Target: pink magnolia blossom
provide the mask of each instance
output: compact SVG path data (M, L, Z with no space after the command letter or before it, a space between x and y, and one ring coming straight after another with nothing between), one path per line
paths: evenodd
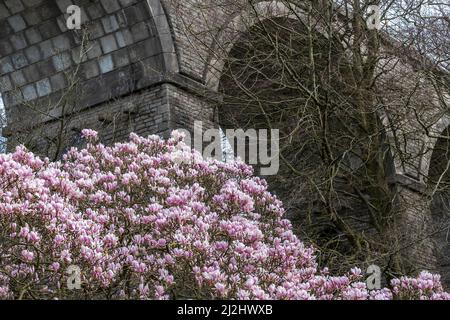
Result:
M416 278L403 277L392 282L391 288L369 291L360 269L354 268L347 275L331 276L327 269L318 270L314 249L301 242L293 232L290 222L283 218L284 212L281 201L268 192L266 181L252 176L252 169L241 162L226 163L204 158L182 142L182 135L176 133L167 141L155 136L144 138L131 133L129 142L106 146L97 142L97 132L83 129L83 136L89 141L85 149L72 148L58 163L40 159L20 146L14 153L0 155L0 283L0 299L24 298L55 299L81 298L86 299L171 299L176 298L199 299L372 299L450 299L449 294L444 292L438 276L423 272ZM82 290L69 290L66 285L69 267L74 265L81 269Z

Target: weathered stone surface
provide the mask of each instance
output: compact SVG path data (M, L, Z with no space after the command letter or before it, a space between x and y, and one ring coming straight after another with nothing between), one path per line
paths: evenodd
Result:
M22 0L5 0L4 2L7 7L12 14L14 14L24 10L24 7L21 1Z
M58 35L60 31L59 32L59 27L56 21L57 20L48 20L39 25L39 30L41 34L44 39L48 39L54 37Z
M119 25L117 19L115 15L111 15L103 18L101 20L103 27L106 33L111 33L119 29Z
M38 96L41 97L45 96L51 93L51 86L50 81L48 78L40 80L36 83L36 87Z
M89 79L97 76L101 73L100 72L97 61L96 60L92 60L83 64L83 68L82 72L85 79Z
M122 67L128 65L130 61L129 59L128 52L127 48L124 48L113 53L113 57L114 63L116 67Z
M28 83L30 83L38 81L40 78L40 76L38 68L36 64L32 64L22 69L22 71Z
M56 71L62 71L70 67L72 64L71 54L68 52L63 52L52 57L54 68L55 66Z
M103 7L107 13L111 13L117 11L121 8L117 0L100 0L101 3Z
M90 39L96 39L101 37L105 34L102 24L98 19L97 21L90 22L88 26L88 30L90 37Z
M115 37L113 34L111 34L107 36L101 38L100 41L102 48L103 53L106 54L107 54L118 49L118 48Z
M61 15L62 12L66 13L66 9L63 11L61 11L55 1L45 1L38 7L34 8L34 10L37 10L40 16L45 18L46 19L50 19L55 18Z
M0 57L5 57L11 54L13 51L14 50L11 45L9 41L10 40L5 39L0 42Z
M26 101L30 101L36 99L38 96L34 84L30 84L22 88L22 92L23 96Z
M41 41L42 41L42 39L41 35L36 28L30 28L32 29L28 29L25 31L25 35L27 39L29 44L35 44Z
M71 45L70 41L67 35L66 34L62 34L52 39L52 44L56 52L60 52L65 51L70 49Z
M61 12L66 13L69 6L73 4L73 1L69 0L56 0L56 3Z
M20 14L18 14L8 18L8 21L11 27L14 31L14 32L18 32L25 29L26 28L26 24L24 20Z
M100 3L95 3L87 7L87 12L91 20L95 20L104 16L104 11Z
M102 50L100 45L98 41L89 42L86 48L87 55L89 59L93 59L101 56L102 54Z
M63 89L66 85L66 81L63 73L59 73L54 75L50 78L51 86L55 92L56 91Z
M137 42L148 38L150 34L149 31L148 24L144 22L139 22L131 28L131 32L133 35L134 41Z
M37 63L37 64L41 77L48 77L48 76L53 74L56 73L56 70L53 64L53 63L52 59L46 59L48 60L43 60Z
M11 37L10 40L15 50L20 50L26 47L27 45L27 43L23 33L18 33L20 34L16 34Z
M9 16L10 16L10 12L9 11L5 5L6 4L0 3L0 19L4 19Z
M129 25L132 25L145 20L145 11L141 11L143 10L141 9L146 10L146 9L139 6L132 6L126 8L122 11L124 15L124 20L125 18Z
M108 55L100 57L99 62L100 69L102 73L106 73L111 71L114 69L114 65L113 60L111 55Z
M30 46L32 47L28 47L25 51L26 57L27 57L29 62L32 64L38 61L40 61L41 57L41 53L39 47L37 46Z
M8 75L6 75L1 77L0 78L0 90L3 92L9 91L13 89L13 86L10 80Z
M0 60L0 74L4 74L9 73L15 70L12 63L9 57L6 57Z
M27 59L23 53L21 52L14 54L11 57L15 68L18 69L25 67L28 63Z
M22 71L23 70L19 70L12 73L11 74L11 78L15 87L19 87L25 84L26 82L26 80L24 75Z
M51 40L47 40L45 41L44 41L39 44L41 52L43 59L46 59L54 55L55 54L53 46L51 42Z
M133 38L131 33L128 29L124 29L115 33L116 38L118 46L122 48L123 47L131 45L133 42Z
M33 26L36 25L41 22L41 18L37 12L33 10L28 10L22 14L26 22L29 26Z

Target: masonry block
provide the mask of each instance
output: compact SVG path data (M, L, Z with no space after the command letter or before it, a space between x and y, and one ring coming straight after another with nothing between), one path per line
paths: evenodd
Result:
M33 46L29 47L25 50L25 54L28 59L28 61L32 64L39 61L41 58L41 54L40 50L38 46Z
M68 52L62 52L64 53L60 53L52 57L54 68L55 66L56 71L62 71L70 67L72 64L71 54Z
M69 0L56 0L56 3L58 7L62 13L66 13L67 12L67 8L71 5L74 4L73 1Z
M100 72L97 61L96 60L92 60L83 64L82 69L82 73L85 79L88 79L93 78L99 75L101 73Z
M14 14L24 10L24 7L21 0L5 0L4 2L5 4L8 8L11 13Z
M28 63L27 59L23 53L21 52L11 55L12 61L16 69L19 69L24 67L28 65Z
M66 13L66 9L62 12L61 11L55 1L45 1L42 5L34 9L38 11L41 17L45 18L43 19L48 19L55 18L61 15L61 13Z
M27 39L29 44L35 44L43 40L42 39L40 32L35 28L30 28L32 29L28 29L25 31L25 35Z
M48 95L51 93L51 86L50 81L47 77L46 79L41 80L36 83L36 87L38 96L41 97Z
M131 30L132 35L133 33L133 38L135 42L137 42L148 38L150 34L149 31L147 23L143 22L140 22L132 27Z
M63 89L66 85L66 80L63 73L60 73L53 75L50 79L51 86L55 92L56 91Z
M13 63L9 57L5 57L5 58L0 59L0 75L1 75L12 72L14 69Z
M59 27L55 20L47 20L39 26L39 30L41 34L44 39L48 39L57 36L59 33Z
M102 24L104 29L106 33L111 33L119 29L119 25L117 19L115 15L111 15L101 19Z
M6 6L2 3L0 3L0 20L3 19L8 18L6 17L10 16L10 13Z
M71 48L71 44L69 39L67 35L66 34L62 34L52 39L52 44L56 52L60 52L68 50Z
M87 13L92 20L95 20L99 18L104 16L104 10L101 5L100 3L95 3L87 7Z
M90 38L91 39L96 39L101 37L105 34L104 30L100 21L94 21L90 23L89 24L87 28Z
M100 57L99 62L101 73L106 73L111 71L114 69L114 65L113 60L111 55L108 55Z
M108 14L120 10L121 8L117 0L100 0L101 3L104 9Z
M26 84L26 80L24 75L22 71L23 70L19 70L12 73L11 74L11 78L13 82L13 86L18 87L22 86L22 85Z
M20 34L15 34L12 36L11 36L10 40L15 50L20 50L26 47L27 45L27 43L23 33L18 33Z
M145 11L141 11L143 10L139 7L137 6L132 6L126 8L122 11L125 17L126 21L128 21L128 25L133 25L139 22L146 20Z
M43 59L46 59L54 55L55 54L53 46L51 42L51 40L46 40L40 43L39 44L40 49Z
M23 13L22 14L22 15L26 22L29 26L34 26L41 22L42 22L41 18L37 12L33 10L28 10Z
M1 77L0 78L0 90L3 92L9 91L13 89L13 86L10 79L8 75L6 75Z
M9 40L5 39L2 39L2 41L0 41L0 56L4 56L2 57L9 55L13 52L14 49L13 49L11 44L10 44Z
M56 70L53 64L53 63L52 59L46 59L48 60L44 60L37 63L37 66L39 70L41 77L47 77L57 72L56 71Z
M22 91L23 97L26 101L30 101L35 99L38 97L36 89L33 83L22 88Z
M86 48L83 48L81 47L83 46L80 46L73 48L71 51L72 58L75 64L79 64L79 63L87 61L88 57L87 56ZM83 49L83 51L81 50Z
M89 43L88 44L86 49L87 53L88 59L93 59L101 56L102 54L102 50L100 45L98 41L94 41Z
M100 40L102 48L104 54L107 54L118 49L117 42L116 44L115 36L112 34L109 35L104 37L103 36Z
M116 39L119 47L122 47L120 48L133 44L133 38L131 33L128 29L124 29L115 33Z
M13 30L15 31L13 32L18 32L23 30L26 28L26 24L24 20L20 14L17 14L8 18L8 22Z
M129 64L130 61L127 48L126 48L113 52L113 57L114 63L116 67L122 67Z
M38 81L40 78L40 74L38 68L36 64L33 64L26 67L22 70L25 77L28 83Z

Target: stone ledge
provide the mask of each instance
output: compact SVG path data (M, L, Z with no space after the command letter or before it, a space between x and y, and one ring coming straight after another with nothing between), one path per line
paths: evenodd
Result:
M405 187L416 192L420 193L425 194L427 189L427 185L423 182L415 179L407 175L403 174L397 174L390 178L389 179L389 183Z
M139 93L157 86L161 86L165 84L169 84L184 90L191 94L199 97L208 101L220 101L220 94L212 91L200 83L187 76L177 74L162 74L154 73L153 75L143 76L138 75L139 82L129 78L129 85L120 85L114 90L102 93L96 88L104 82L93 79L90 81L98 86L90 87L96 90L88 90L86 96L82 100L79 107L69 114L80 113L112 100L127 96L135 93ZM55 109L51 116L39 119L33 118L34 123L30 124L23 121L17 121L7 125L4 130L12 135L17 131L27 131L45 123L51 123L55 121L55 117L60 116L60 111ZM108 74L108 79L103 80L109 83L115 79L119 80L118 73L131 68L128 65L127 67L115 70ZM35 101L38 105L40 100L43 102L50 97L46 97ZM23 115L23 110L19 113ZM57 101L55 92L55 99Z

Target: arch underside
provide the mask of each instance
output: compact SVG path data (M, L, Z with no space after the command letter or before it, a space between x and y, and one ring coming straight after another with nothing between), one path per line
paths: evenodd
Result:
M432 219L432 223L433 237L436 244L435 253L438 266L438 270L446 287L450 289L450 126L440 131L440 138L436 139L429 165L429 171L427 176L428 187L431 198L431 204L430 208ZM441 124L445 123L444 120Z
M215 38L215 50L210 56L204 72L204 81L208 87L225 95L223 104L219 104L219 125L226 129L231 127L248 128L248 124L265 123L262 114L257 115L248 108L251 99L258 99L257 95L261 93L260 99L266 103L275 99L282 90L276 87L276 90L245 73L246 66L254 71L261 67L235 64L234 70L232 64L243 59L235 55L240 53L235 48L243 43L249 44L255 38L246 36L254 26L264 21L289 20L293 25L301 14L292 15L292 9L281 6L269 6L277 1L262 1L261 11L237 14L230 18ZM419 223L427 223L429 216L429 208L426 203L426 184L431 154L434 149L435 138L428 137L429 134L436 136L449 124L449 117L445 116L435 123L430 132L425 132L420 125L432 123L443 113L437 105L435 110L419 112L421 118L417 124L409 114L404 118L408 121L403 131L389 121L396 121L388 109L378 109L374 117L383 138L380 147L385 162L383 166L386 184L385 191L392 187L407 190L408 192L401 191L401 196L396 198L406 215L416 216ZM320 213L320 196L315 200L305 194L306 186L295 186L291 183L294 179L292 174L284 177L282 171L277 185L282 189L275 190L283 199L288 211L297 212L310 212L309 217L301 217L301 221L308 221L317 226L321 223L317 217ZM363 201L370 199L370 192L364 192L359 195L361 201L350 200L344 196L336 201L337 210L343 213L347 222L367 234L375 234L367 222L371 219ZM342 177L342 182L337 181L333 186L336 193L358 195L346 178ZM302 165L317 166L318 161L314 156L315 152L313 147L302 150L305 157ZM350 175L357 175L360 159L349 156L344 166L350 167ZM421 204L411 204L401 197L411 191ZM437 249L436 257L449 256L448 247L442 246L442 240ZM278 124L282 127L295 125L293 118L286 118ZM418 264L433 257L424 254L415 258ZM296 180L307 180L311 178L307 173ZM295 101L296 97L287 95L285 101ZM409 75L413 78L421 76L412 71ZM308 139L309 132L303 131L303 139ZM434 264L425 262L427 268L434 268ZM448 279L448 271L442 270L445 279ZM416 239L420 235L411 233L411 238ZM324 181L318 181L314 187L324 184ZM318 27L317 33L327 37ZM256 55L246 53L250 60ZM446 264L445 260L440 260L441 267ZM235 81L242 81L241 85L235 85ZM418 252L423 249L418 243ZM393 199L386 199L386 201L394 203ZM261 103L257 103L257 108L261 108ZM260 128L268 128L262 124ZM279 119L284 118L278 113ZM292 150L292 156L297 151ZM393 189L393 194L399 192ZM323 170L330 169L324 166ZM409 226L404 226L407 231ZM448 218L444 222L448 224ZM273 72L279 71L280 67Z
M328 118L330 134L328 138L337 163L336 167L338 171L335 176L324 176L330 169L330 165L324 157L324 147L320 145L320 115L316 112L319 107L315 104L304 88L313 88L312 75L309 65L308 38L304 25L288 15L282 15L270 19L259 21L244 32L235 40L226 60L220 68L221 76L218 83L219 92L223 95L223 101L218 104L219 125L224 129L240 128L245 129L268 129L272 128L280 130L280 170L276 175L267 177L271 190L281 198L287 210L287 215L294 223L297 232L306 239L315 243L320 243L322 249L326 248L327 253L323 252L322 257L331 260L337 259L335 253L351 255L352 249L342 229L337 228L329 218L329 212L322 198L328 186L332 186L333 191L328 194L335 214L342 218L342 223L354 228L355 232L362 232L376 239L381 235L376 234L371 219L370 210L366 204L372 200L373 195L364 178L364 168L360 156L366 146L366 140L348 139L338 133L345 128L339 124L345 123L356 131L357 126L348 121L355 115L345 109L341 112L331 112ZM380 156L385 177L393 174L394 167L383 125L377 114L373 113L372 119L380 132ZM320 51L327 38L319 34L313 44L315 52L317 73L326 72L328 67L326 60L328 56ZM332 61L339 61L340 54L338 50L331 52ZM275 40L271 44L264 32L269 32ZM336 91L334 97L339 105L340 94ZM344 85L337 82L336 87L345 91ZM341 264L342 271L350 266ZM291 73L287 71L286 63L290 65ZM319 95L325 95L324 89L320 89ZM301 79L295 78L292 74L301 75ZM341 258L336 261L350 261ZM279 61L284 59L285 65ZM333 267L337 267L333 260ZM352 105L350 100L348 107Z

